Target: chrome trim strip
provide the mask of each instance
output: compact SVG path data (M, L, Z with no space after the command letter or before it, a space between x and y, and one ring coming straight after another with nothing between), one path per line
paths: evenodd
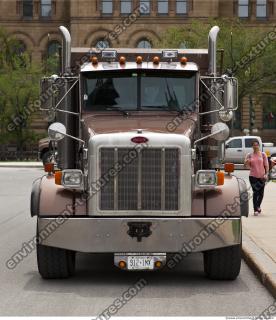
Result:
M161 153L161 210L164 211L165 211L165 159L165 148L162 148ZM179 189L178 187L178 191L179 193Z
M142 210L142 156L141 149L136 150L138 151L138 185L137 200L137 204L138 210Z
M118 211L118 175L115 175L114 178L114 210ZM118 164L118 148L114 148L114 167L115 169L117 162Z

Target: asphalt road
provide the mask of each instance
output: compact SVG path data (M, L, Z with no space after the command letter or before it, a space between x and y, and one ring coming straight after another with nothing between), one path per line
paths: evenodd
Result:
M200 254L189 255L175 270L147 273L130 273L122 272L113 267L113 257L109 255L87 255L79 254L77 258L77 273L75 277L67 280L43 281L37 272L35 251L30 254L13 270L6 269L5 263L14 253L22 247L22 243L29 241L35 234L36 221L29 216L29 204L31 184L34 179L42 174L41 169L8 169L0 168L0 206L1 210L0 219L0 259L1 263L0 284L0 316L94 316L102 312L128 289L134 285L141 277L146 280L147 285L132 299L119 310L116 316L223 316L230 315L235 316L258 315L273 302L273 298L261 284L243 262L240 276L235 282L221 282L208 280L204 277L202 258Z

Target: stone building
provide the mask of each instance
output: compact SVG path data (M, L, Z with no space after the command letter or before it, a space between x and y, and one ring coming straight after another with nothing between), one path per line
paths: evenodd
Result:
M239 18L247 21L248 27L257 26L268 29L275 25L276 19L276 0L0 0L0 26L4 27L10 34L14 35L21 41L23 49L32 52L32 61L40 61L51 54L57 52L60 42L60 36L58 32L58 27L63 24L70 29L74 47L93 47L97 46L120 47L151 47L160 39L160 35L170 26L182 26L190 23L191 19L205 20L218 17ZM258 134L262 135L264 139L276 141L276 100L273 95L267 97L267 102L263 105L250 101L245 101L241 111L236 114L235 126L237 135L245 128L252 127L250 109L250 105L254 103L256 120L253 126L259 129ZM144 9L139 11L139 19L135 20L135 16L129 16L143 6ZM117 37L113 34L117 27Z

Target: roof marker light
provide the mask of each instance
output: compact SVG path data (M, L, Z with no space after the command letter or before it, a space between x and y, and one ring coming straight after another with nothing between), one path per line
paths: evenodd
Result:
M153 59L153 64L158 65L160 62L160 58L157 56L156 55Z
M136 61L137 64L142 64L143 60L142 56L137 56Z
M96 66L98 63L98 58L95 56L94 55L91 59L92 65Z
M186 65L188 61L188 59L184 56L183 56L180 61L182 65Z
M121 56L119 60L120 65L125 65L126 63L126 58L123 56Z

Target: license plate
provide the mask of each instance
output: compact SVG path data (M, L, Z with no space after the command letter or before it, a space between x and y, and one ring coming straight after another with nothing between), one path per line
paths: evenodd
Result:
M128 262L127 265L128 270L153 270L154 268L154 261L153 257L147 256L129 256L127 262Z

